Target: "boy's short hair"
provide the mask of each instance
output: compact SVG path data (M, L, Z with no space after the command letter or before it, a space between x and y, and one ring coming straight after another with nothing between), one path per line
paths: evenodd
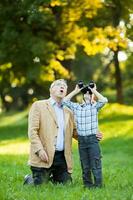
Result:
M63 84L67 87L66 88L68 87L67 84L66 80L62 79L58 79L53 82L52 83L50 86L50 89L59 82L60 84L60 82L65 83Z

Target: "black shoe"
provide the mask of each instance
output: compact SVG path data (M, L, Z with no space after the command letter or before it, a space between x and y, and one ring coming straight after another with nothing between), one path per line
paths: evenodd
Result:
M30 185L34 183L33 180L32 175L28 174L24 177L24 181L23 185L27 184Z

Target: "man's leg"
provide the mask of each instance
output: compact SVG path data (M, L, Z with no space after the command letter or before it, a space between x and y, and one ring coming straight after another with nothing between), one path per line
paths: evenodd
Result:
M56 151L55 154L53 164L52 166L53 180L54 183L60 183L64 184L68 182L71 182L72 180L71 175L69 172L68 174L66 161L64 155L64 151Z
M33 179L34 185L39 185L43 183L47 183L49 179L50 175L50 170L45 168L40 168L31 166L32 175Z

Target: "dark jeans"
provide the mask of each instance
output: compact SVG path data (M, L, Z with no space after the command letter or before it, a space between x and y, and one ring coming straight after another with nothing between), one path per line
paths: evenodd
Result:
M88 187L95 186L101 187L102 185L102 173L101 156L99 143L95 135L91 135L89 136L78 136L79 150L80 159L81 163L82 170L82 174L84 186ZM92 179L92 174L93 176L94 182Z
M60 183L64 184L69 181L72 181L71 175L69 174L67 170L67 166L66 161L64 155L64 151L56 151L54 157L53 163L51 167L49 168L40 168L31 166L31 168L34 184L37 185L42 184L44 181L45 183L48 182L50 180L54 183Z

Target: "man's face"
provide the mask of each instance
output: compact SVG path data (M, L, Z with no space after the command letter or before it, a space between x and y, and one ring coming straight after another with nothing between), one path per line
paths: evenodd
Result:
M61 81L57 81L57 83L56 81L50 90L51 95L55 97L62 98L64 98L66 96L67 92L67 84L66 86L65 82Z

